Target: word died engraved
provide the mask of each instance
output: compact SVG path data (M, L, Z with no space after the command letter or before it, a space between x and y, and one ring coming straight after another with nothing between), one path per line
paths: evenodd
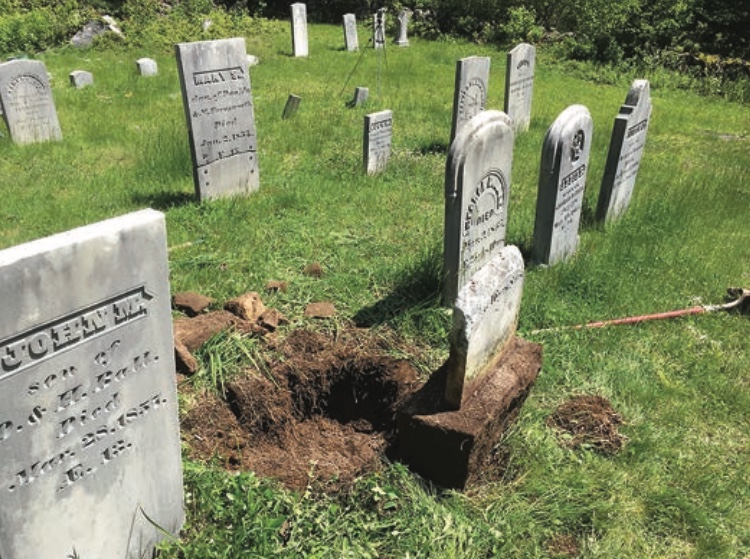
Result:
M505 217L505 211L507 184L502 171L491 168L479 182L470 199L464 215L462 231L462 260L465 267L469 268L467 273L471 275L473 269L480 266L494 251L504 245Z

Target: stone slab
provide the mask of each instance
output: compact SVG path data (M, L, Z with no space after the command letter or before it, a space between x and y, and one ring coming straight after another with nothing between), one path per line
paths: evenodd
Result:
M293 55L295 57L307 57L309 53L306 4L302 3L295 3L291 5L291 24Z
M136 65L138 73L142 76L149 77L158 75L158 65L156 61L150 58L141 58L136 61Z
M481 112L471 119L455 139L448 154L446 165L445 195L444 260L444 305L452 306L459 290L495 254L504 246L510 190L514 135L510 119L500 111L489 110Z
M356 87L352 100L347 103L347 107L354 108L363 105L369 97L369 88L365 87Z
M536 48L532 45L524 43L518 45L507 54L504 110L513 121L515 131L528 131L531 119L531 110L533 94Z
M457 61L456 66L453 109L451 134L450 139L452 143L462 127L477 114L485 109L487 102L491 58L487 57L472 56Z
M385 110L365 115L364 122L363 155L365 169L367 173L371 175L385 171L391 154L391 141L392 135L393 113L391 110Z
M81 70L75 70L69 74L70 84L77 89L83 88L90 85L93 85L94 82L93 75L89 72Z
M377 10L373 17L373 48L378 49L384 49L386 44L386 10L382 8Z
M228 39L177 44L175 47L185 112L188 125L196 193L200 200L204 200L242 194L249 194L259 189L259 178L254 108L244 38Z
M0 110L14 142L18 144L28 144L62 139L62 134L45 65L41 62L25 59L17 59L0 64Z
M584 199L589 158L593 135L593 121L587 108L581 105L572 105L563 111L549 128L543 143L537 201L532 254L535 261L550 265L567 259L577 252L579 241L578 234Z
M149 556L154 545L165 536L151 521L175 535L183 524L182 469L172 336L165 219L162 213L145 210L0 251L0 294L4 309L0 322L0 555L3 559L82 558L134 559Z
M282 115L283 121L292 117L297 113L302 97L292 94L290 94L286 102Z
M412 15L412 10L408 9L404 9L399 12L397 17L399 24L399 33L398 37L395 42L395 44L401 47L405 47L409 46L408 33L408 25Z
M640 79L633 82L614 124L596 211L595 219L600 222L608 222L618 218L624 214L630 204L646 141L652 106L650 96L649 81Z
M359 47L358 40L358 33L355 14L350 13L343 16L343 24L345 47L347 51L357 51Z

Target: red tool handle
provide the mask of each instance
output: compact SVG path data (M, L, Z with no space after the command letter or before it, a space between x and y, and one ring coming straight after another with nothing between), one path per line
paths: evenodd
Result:
M593 322L585 324L573 326L573 329L579 330L586 328L598 328L610 325L625 324L631 324L653 320L672 318L686 315L699 314L706 312L706 308L702 306L697 306L691 308L653 314L643 315L603 321Z

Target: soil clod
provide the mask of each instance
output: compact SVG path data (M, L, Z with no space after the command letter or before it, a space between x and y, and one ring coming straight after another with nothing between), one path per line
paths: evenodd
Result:
M610 402L604 397L593 395L583 395L575 397L559 406L547 419L547 425L557 430L562 434L561 439L563 445L571 449L588 448L607 454L614 454L620 451L628 438L618 432L619 426L623 424L623 419L613 408Z

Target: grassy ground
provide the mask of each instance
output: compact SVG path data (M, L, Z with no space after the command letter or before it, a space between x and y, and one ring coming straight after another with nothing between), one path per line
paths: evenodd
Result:
M345 53L340 27L310 26L310 58L292 59L287 23L248 40L248 51L262 60L251 72L257 119L261 191L250 198L199 204L194 200L188 144L174 58L171 52L59 50L40 56L52 74L55 98L65 139L59 143L18 147L0 137L0 243L3 247L148 206L166 211L169 237L173 291L195 290L219 299L262 288L269 278L290 281L290 291L268 298L300 327L304 302L333 300L343 321L358 315L378 327L389 327L414 344L413 362L424 372L436 367L446 355L449 318L438 306L442 240L444 151L449 134L455 60L477 54L492 56L489 108L502 108L505 53L463 43L413 41L409 49L390 48L382 59L372 51ZM544 368L519 420L505 442L512 450L507 479L466 494L436 491L397 464L360 481L350 494L335 497L290 493L252 475L228 476L209 465L185 462L188 521L182 543L171 545L162 556L194 558L287 557L549 557L577 547L578 557L750 558L750 318L719 314L596 331L526 335L544 344ZM647 146L630 212L604 231L584 222L579 255L568 264L528 270L519 328L522 334L540 328L718 302L729 285L750 286L748 107L656 86ZM541 145L548 125L570 103L586 104L595 122L585 213L593 214L613 119L634 75L607 75L602 84L583 80L542 53L538 56L532 128L516 140L507 239L527 250L531 241ZM564 449L544 421L556 406L577 393L607 396L624 418L628 445L616 457ZM387 108L394 110L394 153L387 173L373 178L362 174L361 143L363 114ZM67 86L67 74L77 68L94 72L94 87L78 91ZM135 75L135 59L148 55L159 61L160 75L146 80ZM344 107L357 85L371 88L369 106L350 110ZM303 96L300 112L291 121L279 119L289 93ZM326 274L317 281L302 275L304 265L320 261Z

